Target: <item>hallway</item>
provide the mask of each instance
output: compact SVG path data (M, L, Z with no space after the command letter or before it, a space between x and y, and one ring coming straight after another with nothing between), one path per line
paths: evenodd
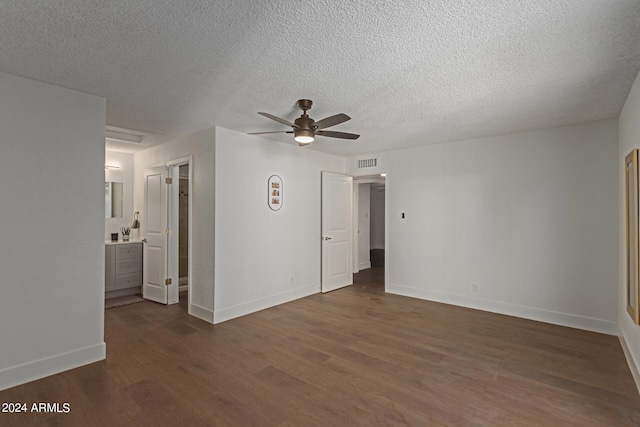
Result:
M384 293L385 288L384 251L379 249L370 250L371 254L370 258L371 260L371 268L365 269L354 275L354 280L353 287L362 290L374 292Z

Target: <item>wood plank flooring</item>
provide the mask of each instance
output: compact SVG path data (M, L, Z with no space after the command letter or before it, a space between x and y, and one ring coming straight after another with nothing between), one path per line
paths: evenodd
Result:
M106 310L105 321L107 360L0 392L0 402L69 402L70 413L0 414L0 426L455 426L640 426L640 398L617 338L609 336L441 304L384 294L380 267L358 273L354 286L323 295L319 294L213 326L187 315L184 303L166 307L148 302Z

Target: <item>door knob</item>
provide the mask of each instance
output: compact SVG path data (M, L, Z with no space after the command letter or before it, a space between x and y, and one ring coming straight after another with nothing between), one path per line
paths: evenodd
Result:
M324 237L325 242L326 240L330 240L333 238L329 237Z

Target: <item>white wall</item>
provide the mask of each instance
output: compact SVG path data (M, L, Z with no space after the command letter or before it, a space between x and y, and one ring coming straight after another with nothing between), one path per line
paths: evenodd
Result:
M105 170L105 182L119 182L123 183L123 214L122 218L105 218L105 241L111 241L111 233L119 233L119 240L123 238L120 232L121 227L126 226L130 227L133 222L134 175L133 154L106 150L105 153L105 164L110 164L120 166L116 169ZM136 234L140 231L132 230L131 235L131 239L138 240L140 237Z
M0 224L0 265L3 286L0 301L0 390L99 360L105 357L103 334L104 312L104 157L105 99L6 74L0 72L0 193L2 197L2 220Z
M134 155L134 211L140 211L141 237L145 235L146 229L144 210L144 168L166 165L169 161L192 155L193 192L190 196L192 200L192 247L191 258L192 262L191 291L190 299L192 304L189 308L190 313L206 321L213 322L214 296L214 195L215 177L214 173L215 155L215 130L211 128L192 135L139 152Z
M358 270L366 269L371 267L370 251L371 209L371 203L370 199L371 191L371 184L358 184L357 181L354 181L358 188L357 192L358 196L358 203L356 204L358 208L357 223L356 228L357 226L358 252L358 262L356 266Z
M630 362L639 390L640 390L640 351L640 326L635 325L626 311L626 291L625 230L625 207L624 158L634 148L640 148L640 77L637 77L619 118L619 149L617 162L619 168L618 195L619 235L618 244L619 258L618 275L619 279L618 294L619 331L623 342L628 350Z
M618 202L616 194L618 168L617 127L616 119L532 132L423 147L386 153L388 210L387 291L400 294L476 308L606 333L617 334L618 296L611 291L618 279ZM479 292L472 292L471 283L477 283ZM402 212L406 212L406 220L400 218Z
M379 189L372 185L370 198L371 218L370 230L371 238L371 249L385 249L385 189Z
M215 164L216 178L215 239L216 243L215 294L215 322L219 322L318 292L320 285L321 225L320 221L321 171L345 172L345 159L304 148L216 127L216 155ZM283 203L280 211L271 211L267 204L267 180L274 173L283 179L282 195Z

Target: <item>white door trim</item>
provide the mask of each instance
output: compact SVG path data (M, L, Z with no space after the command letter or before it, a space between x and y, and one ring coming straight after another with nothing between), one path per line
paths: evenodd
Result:
M169 170L169 175L175 184L170 191L171 197L169 201L169 228L173 231L169 236L168 251L169 277L172 279L172 283L169 287L169 304L177 303L179 299L179 286L178 253L179 205L179 200L178 196L179 188L179 167L183 165L189 165L188 204L188 251L189 255L188 262L188 313L192 315L192 265L193 253L192 249L193 241L193 220L193 155L189 155L166 162Z
M360 184L368 184L385 183L385 191L386 191L388 180L387 181L388 176L386 170L380 170L380 172L374 175L353 175L354 201L354 210L353 214L354 228L353 251L353 259L354 273L359 272L359 263L358 259L359 249L359 241L357 233L359 225L359 205L358 200L360 187ZM388 243L387 235L388 225L388 192L385 195L385 251ZM385 267L385 287L387 271ZM385 177L381 177L379 173L384 173Z

